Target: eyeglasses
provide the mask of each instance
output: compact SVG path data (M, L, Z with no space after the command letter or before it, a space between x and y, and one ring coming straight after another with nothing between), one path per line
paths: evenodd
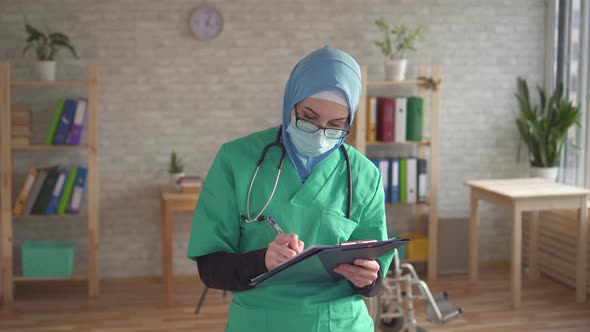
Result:
M326 127L322 127L314 123L299 117L297 106L295 111L296 121L296 127L301 130L308 133L313 133L322 130L324 136L330 139L340 139L346 137L349 133L349 129L332 128Z

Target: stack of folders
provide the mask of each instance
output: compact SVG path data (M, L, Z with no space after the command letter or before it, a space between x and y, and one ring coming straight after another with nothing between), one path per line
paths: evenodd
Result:
M28 173L13 210L14 216L32 215L52 215L79 214L82 206L84 192L86 186L87 168L79 166L70 168L58 166L43 168L31 168Z
M427 169L427 160L415 158L400 158L398 159L370 159L380 171L382 176L386 203L407 203L426 202L428 196Z
M202 179L198 176L185 176L180 178L177 181L177 186L182 192L193 193L199 193L202 185Z
M367 127L366 139L367 143L382 142L388 142L403 143L409 141L413 141L417 142L422 141L423 103L423 99L418 97L369 97L367 100Z
M45 139L45 144L50 145L79 145L81 141L88 101L87 98L82 97L75 99L63 99L58 100L56 109L48 132Z

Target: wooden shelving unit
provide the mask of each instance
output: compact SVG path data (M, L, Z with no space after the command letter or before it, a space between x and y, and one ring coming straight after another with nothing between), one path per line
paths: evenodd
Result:
M14 284L18 282L65 281L88 281L88 297L97 297L99 290L98 248L99 242L99 150L98 103L99 73L97 64L89 64L87 68L87 79L80 81L26 81L12 80L12 69L10 63L0 63L0 129L1 137L0 152L1 162L0 221L1 278L2 286L0 290L4 302L8 303L14 301ZM59 150L73 150L85 150L87 154L87 167L88 171L86 188L87 214L58 216L52 215L33 215L18 217L12 216L13 200L12 202L13 151L26 151L18 153L34 153L34 151ZM87 127L87 144L74 146L57 146L41 145L13 146L11 138L11 103L13 88L18 87L25 89L30 86L57 87L80 87L86 89L88 99L86 119ZM85 275L77 275L67 278L27 278L14 275L13 266L13 223L15 219L27 219L25 218L45 219L68 218L83 218L87 220L88 268Z
M366 154L367 146L400 146L415 145L418 149L417 157L427 159L427 148L431 151L428 159L429 177L429 196L427 202L415 204L418 223L416 232L428 235L428 260L404 260L404 262L416 263L427 262L428 280L436 279L438 270L437 261L438 235L438 198L439 176L439 155L440 145L439 132L440 110L440 95L441 69L440 65L421 65L419 69L419 78L415 79L399 81L368 81L367 66L361 66L362 82L362 89L360 101L351 132L347 141L362 153ZM428 94L430 94L430 105L424 104L424 118L430 118L430 131L422 130L426 137L422 142L407 142L401 143L397 142L387 143L382 142L366 143L366 106L370 87L389 87L393 89L400 86L414 86L418 88L418 96L427 101ZM428 208L428 217L426 221L425 207Z

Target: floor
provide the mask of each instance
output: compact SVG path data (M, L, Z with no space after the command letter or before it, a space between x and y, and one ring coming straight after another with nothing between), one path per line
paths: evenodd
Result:
M198 317L194 315L194 305L203 287L195 277L195 281L179 281L176 293L177 306L169 307L164 306L164 286L155 280L103 281L100 298L93 300L87 300L85 284L44 284L40 283L18 284L16 291L17 301L10 305L0 306L0 332L74 331L135 332L176 331L223 331L227 317L227 310L231 297L230 293L224 298L221 291L211 290ZM428 283L433 293L447 290L454 306L462 307L465 312L460 319L440 327L424 321L422 305L417 308L419 324L431 331L590 331L590 304L574 304L575 295L572 289L545 278L533 282L524 278L523 305L517 310L510 309L509 276L508 266L481 269L481 281L474 287L467 286L467 275L441 277L435 282Z

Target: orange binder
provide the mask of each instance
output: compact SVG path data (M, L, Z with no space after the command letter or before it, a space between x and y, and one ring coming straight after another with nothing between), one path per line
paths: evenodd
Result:
M378 98L374 97L367 98L366 115L367 115L366 122L367 135L366 140L367 143L372 143L377 141L377 99Z
M28 174L22 189L19 195L16 203L13 209L13 214L16 216L21 216L23 212L24 205L27 200L36 177L37 177L38 171L36 168L31 168Z

